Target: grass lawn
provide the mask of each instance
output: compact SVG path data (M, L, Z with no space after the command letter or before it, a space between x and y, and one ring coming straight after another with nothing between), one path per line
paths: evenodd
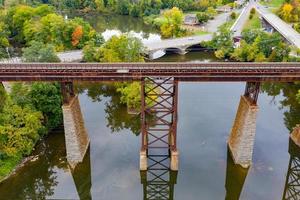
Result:
M254 29L258 29L262 28L260 19L258 13L256 12L253 16L253 18L252 19L248 19L243 28L243 30Z
M206 31L197 30L199 31L194 31L193 35L205 35L210 33Z
M286 1L284 0L269 0L267 1L260 1L261 4L272 7L278 8Z

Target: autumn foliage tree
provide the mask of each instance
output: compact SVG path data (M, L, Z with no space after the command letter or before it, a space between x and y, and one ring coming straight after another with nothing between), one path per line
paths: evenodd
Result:
M73 47L76 47L79 43L79 42L81 39L83 35L83 30L82 26L77 26L72 34L72 43Z
M293 19L292 10L293 12L293 6L289 3L285 3L280 9L278 14L279 14L280 17L284 20L288 22L291 22Z

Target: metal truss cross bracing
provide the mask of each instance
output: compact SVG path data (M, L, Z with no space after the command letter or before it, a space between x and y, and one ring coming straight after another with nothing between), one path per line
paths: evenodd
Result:
M177 112L178 90L178 81L173 78L166 78L150 77L142 80L142 107L141 105L142 110L141 114L142 118L142 151L147 151L148 163L147 171L141 171L141 175L143 186L144 196L144 200L174 200L174 187L177 177L177 171L172 171L170 168L170 152L177 150L176 142L177 122Z
M146 200L173 200L174 198L174 189L177 179L177 171L171 171L167 165L160 163L156 164L159 165L165 165L163 168L159 169L150 168L146 171L141 171L141 178L143 186L143 199ZM169 157L162 162L168 163ZM163 157L162 160L164 159Z
M285 187L282 200L299 200L300 198L300 147L296 144L290 138L289 145L289 150L290 158L286 180Z
M142 134L142 150L146 150L148 155L150 152L150 150L163 149L170 151L175 151L176 149L177 116L178 87L178 81L173 78L163 78L156 77L152 78L146 78L142 80L142 86L141 84L142 92L141 102ZM152 120L148 120L145 118L153 118Z
M251 103L252 104L256 105L257 103L258 98L260 90L260 82L247 82L245 90L245 92L244 96L248 98L248 99Z

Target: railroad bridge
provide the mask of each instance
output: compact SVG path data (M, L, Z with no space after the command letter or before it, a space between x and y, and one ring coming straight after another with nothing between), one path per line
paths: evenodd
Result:
M78 99L73 88L73 82L78 81L141 81L141 140L140 163L141 176L145 194L149 193L154 194L153 190L162 190L158 193L163 195L167 191L173 190L176 182L176 172L178 168L179 155L176 143L178 115L177 111L178 101L178 83L191 81L198 82L246 82L245 90L241 97L236 116L228 140L229 151L234 163L246 168L250 167L256 130L256 118L258 110L257 100L258 100L261 82L291 82L300 81L300 63L239 63L222 62L218 63L109 63L98 64L94 63L66 63L0 64L0 82L21 81L27 82L38 81L50 81L60 82L63 99L63 109L67 157L71 167L75 168L77 164L81 163L89 146L89 138L85 129ZM148 124L147 116L155 117L154 123ZM300 141L300 134L294 134L294 141ZM160 182L168 174L168 181Z

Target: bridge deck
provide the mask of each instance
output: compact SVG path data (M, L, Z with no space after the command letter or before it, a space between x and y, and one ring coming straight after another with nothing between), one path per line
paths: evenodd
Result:
M204 34L206 35L194 36L179 38L171 39L167 39L155 42L150 43L146 43L144 44L147 50L145 51L150 52L161 50L164 50L170 48L186 48L200 43L201 42L206 41L210 41L212 38L212 34Z
M256 4L256 8L259 14L275 29L288 41L293 45L297 47L298 48L300 48L300 33L299 33L288 24L281 19L277 16L266 9L261 5L257 3Z
M158 76L163 77L174 77L181 81L276 81L285 82L300 81L300 63L229 63L218 63L45 63L11 64L0 64L0 81L121 81L140 80L141 78Z

